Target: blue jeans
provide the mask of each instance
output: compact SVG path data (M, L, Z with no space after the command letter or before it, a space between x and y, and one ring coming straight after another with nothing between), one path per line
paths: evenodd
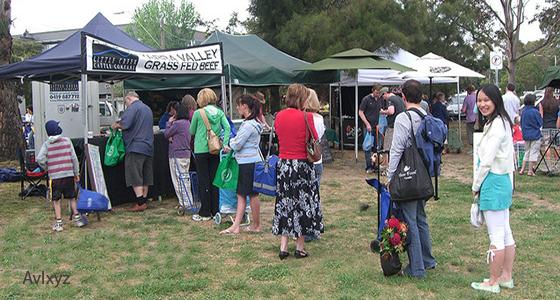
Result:
M407 252L409 260L409 265L405 268L404 273L415 277L424 277L426 269L432 268L436 266L436 261L432 254L432 242L426 215L425 210L425 201L411 201L409 202L400 202L398 204L402 211L405 221L409 227L407 237L409 245L408 244Z
M314 164L314 168L316 176L316 181L319 187L320 187L320 181L322 176L323 170L323 165L322 163L320 164Z
M375 152L377 148L377 137L375 136L376 134L374 129L372 132L374 139L373 145L371 149L367 151L364 151L365 157L366 167L366 171L369 170L373 170L375 167L372 160L372 156L373 152ZM366 132L367 129L364 128L364 132Z

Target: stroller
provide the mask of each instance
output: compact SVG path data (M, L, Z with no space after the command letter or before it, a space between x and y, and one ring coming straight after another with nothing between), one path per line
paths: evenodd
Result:
M378 218L376 239L370 243L370 248L372 252L379 252L380 246L381 236L383 229L385 225L385 221L392 215L396 216L397 218L402 220L402 215L396 203L392 202L390 194L385 185L381 184L380 183L379 179L366 179L366 181L370 186L374 187L377 192L378 204L378 212L377 216Z
M214 222L218 225L220 225L224 217L229 217L229 220L232 224L237 211L237 194L235 190L225 189L219 189L219 211L214 217ZM250 224L250 218L249 216L251 212L249 200L251 198L247 197L247 202L243 221L241 226L246 226Z

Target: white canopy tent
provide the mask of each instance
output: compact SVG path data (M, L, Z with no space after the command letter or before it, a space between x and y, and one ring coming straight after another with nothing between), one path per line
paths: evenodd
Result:
M457 94L456 100L458 106L460 103L459 97L460 91L459 81L460 77L484 78L485 76L444 58L431 52L419 58L414 64L414 69L418 71L412 71L404 72L400 74L403 79L415 79L425 77L429 78L430 82L430 95L431 93L431 84L437 80L443 78L456 78ZM458 116L459 132L459 139L461 142L461 116L460 112Z
M429 53L421 57L419 57L403 49L399 49L396 53L391 55L382 50L375 53L387 59L415 70L413 71L399 72L392 70L360 69L354 77L346 73L342 73L340 82L330 86L339 86L339 99L341 98L340 91L340 86L355 86L356 90L355 97L355 102L358 103L358 86L378 84L387 85L399 85L409 79L414 79L424 84L430 84L430 95L431 93L431 85L436 84L455 83L457 87L457 96L456 101L459 106L459 96L460 92L459 79L462 77L484 78L485 76L444 58L433 53ZM461 141L461 130L460 113L459 116L459 138ZM341 115L342 109L342 101L339 101L339 110ZM340 126L342 129L342 116L340 116ZM358 150L356 145L355 150L357 160ZM358 118L356 106L356 111L355 118Z
M414 78L424 84L433 83L439 84L442 83L458 83L458 78L448 77L440 77L431 79L414 71L409 71L402 73L396 70L388 69L358 69L354 77L346 72L341 72L341 78L340 82L331 84L331 86L338 86L339 98L341 100L341 86L349 87L351 86L355 87L355 128L355 155L356 161L358 156L358 100L358 86L370 86L374 84L389 85L400 85L409 78L404 78L401 74L408 73L415 73ZM414 70L418 70L414 65L421 58L403 49L399 48L396 53L390 55L387 51L383 50L377 51L375 54L380 56L387 60L394 62ZM339 100L339 120L341 131L341 147L343 143L342 140L342 122L342 101ZM329 106L332 106L332 100L331 89L329 89ZM332 122L332 110L330 110L330 119Z

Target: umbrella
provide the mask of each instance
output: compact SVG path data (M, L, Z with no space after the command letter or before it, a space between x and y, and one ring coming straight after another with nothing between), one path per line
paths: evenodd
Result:
M358 48L352 49L335 54L327 58L314 63L305 67L304 70L318 71L335 70L340 70L379 69L392 70L402 72L415 71L413 69L385 59L371 52ZM358 156L358 82L356 79L355 90L355 136L354 140L355 144L355 157L357 162ZM343 144L342 125L342 116L340 116L340 124L341 132L340 136L341 140L341 145ZM340 109L340 114L342 114L342 109ZM340 102L340 106L342 106L341 101Z
M429 98L432 94L432 79L438 77L456 78L457 86L457 104L459 104L459 77L467 77L484 78L485 76L477 72L476 72L431 52L419 58L413 66L418 71L414 72L405 72L400 75L404 78L410 79L423 78L429 78L430 85L429 86ZM461 132L460 123L461 125L460 113L459 114L459 139L461 139Z
M547 87L560 88L560 67L554 66L548 68L545 74L544 79L541 85L540 89L543 89Z

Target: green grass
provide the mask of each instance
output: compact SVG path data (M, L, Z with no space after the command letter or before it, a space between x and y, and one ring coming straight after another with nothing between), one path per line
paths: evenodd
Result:
M52 212L39 197L21 201L17 196L18 184L0 184L0 299L234 299L262 298L303 299L477 299L503 298L520 299L560 299L560 290L555 288L560 280L557 270L560 260L552 249L556 249L559 241L560 216L559 179L550 177L519 178L511 212L512 227L517 244L517 258L515 264L516 289L503 291L501 295L489 296L470 289L469 283L487 277L485 258L488 241L485 229L475 230L469 224L468 217L471 200L469 174L461 174L467 182L449 176L441 179L440 201L428 201L427 210L432 233L434 254L440 265L423 280L383 276L379 264L379 256L369 251L369 243L374 237L373 230L376 224L376 194L365 184L361 166L348 161L326 166L321 193L326 231L321 240L305 245L311 256L299 261L292 256L283 262L277 258L279 239L269 233L274 201L268 197L263 199L262 217L265 233L234 236L218 236L219 230L228 226L193 222L188 217L177 216L173 209L176 200L169 199L151 204L151 209L139 214L132 214L119 207L113 212L102 216L101 223L93 218L89 227L78 229L67 225L62 233L51 233ZM36 275L44 271L48 275L65 274L70 275L70 284L61 286L22 284L26 271ZM359 209L364 202L372 206L364 212ZM455 171L455 166L449 162L445 167ZM294 250L294 243L290 240L290 252ZM400 257L406 265L406 254Z

